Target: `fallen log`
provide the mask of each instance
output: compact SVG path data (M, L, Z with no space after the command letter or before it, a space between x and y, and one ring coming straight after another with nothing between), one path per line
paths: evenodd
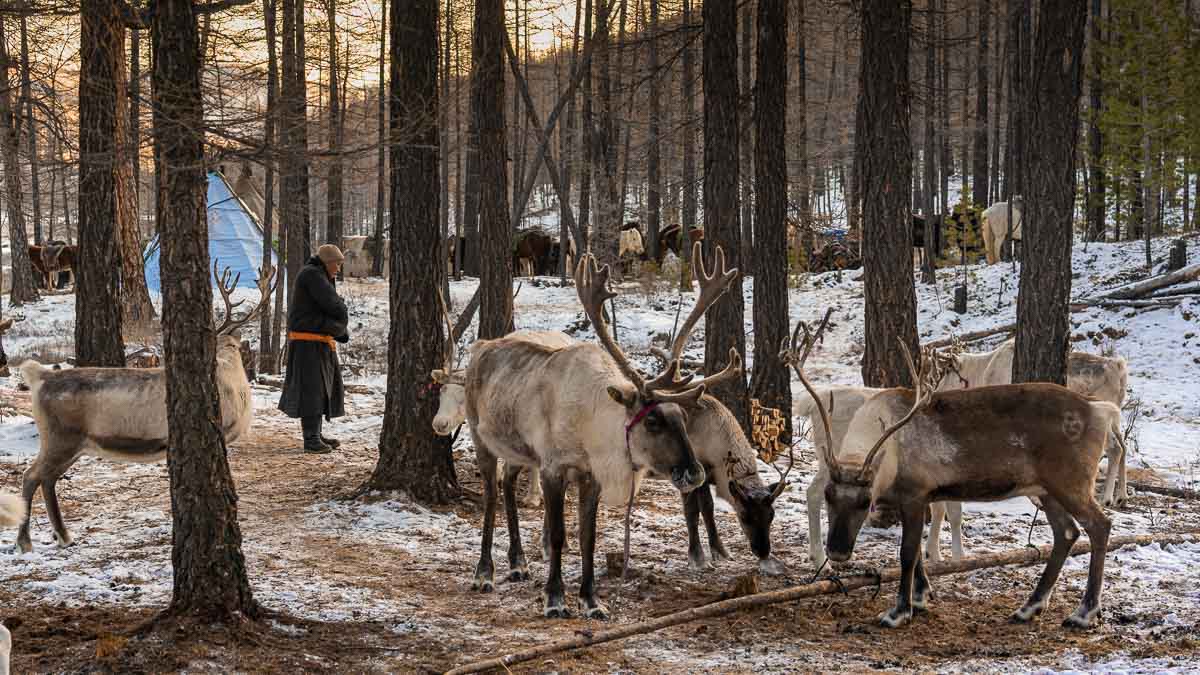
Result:
M952 336L926 343L924 346L940 348L950 346L954 341L955 337L959 340L964 343L972 342L1003 333L1010 333L1016 331L1016 325L1014 322L993 328L965 333L958 336Z
M1152 300L1148 299L1130 300L1119 300L1104 298L1087 298L1070 302L1070 311L1079 311L1091 307L1111 307L1144 308L1174 307L1184 300L1185 296L1170 297Z
M1200 294L1200 282L1195 283L1189 283L1163 289L1151 293L1146 297L1150 299L1156 298L1171 297L1183 295Z
M1118 288L1105 294L1104 298L1130 300L1142 297L1156 290L1178 284L1195 280L1200 277L1200 262L1166 274L1156 276Z
M1140 492L1147 492L1180 498L1194 500L1200 500L1200 491L1184 488L1152 484L1134 481L1129 481L1127 485Z
M580 633L575 637L467 664L447 671L446 675L464 675L493 669L506 670L510 666L553 654L587 647L656 631L694 621L719 617L749 609L897 581L900 575L899 567L890 567L881 571L879 577L863 574L823 580L808 584L726 600L607 630ZM1031 565L1048 559L1052 546L1048 545L973 557L954 562L925 564L927 575L933 577L1007 565ZM1170 535L1129 535L1110 538L1108 550L1112 551L1130 545L1142 546L1154 543L1169 544L1200 542L1200 531ZM1069 555L1073 556L1090 553L1090 542L1076 542Z

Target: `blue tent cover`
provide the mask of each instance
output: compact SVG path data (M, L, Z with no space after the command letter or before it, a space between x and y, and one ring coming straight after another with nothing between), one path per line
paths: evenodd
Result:
M210 265L216 261L222 270L227 267L231 269L231 277L240 273L238 287L255 288L262 262L263 231L255 216L238 197L225 177L217 171L210 171L208 175L207 212ZM161 294L160 263L161 251L157 235L152 239L145 252L145 273L148 290ZM272 251L272 264L278 266L278 261ZM215 286L217 281L214 277L210 282Z

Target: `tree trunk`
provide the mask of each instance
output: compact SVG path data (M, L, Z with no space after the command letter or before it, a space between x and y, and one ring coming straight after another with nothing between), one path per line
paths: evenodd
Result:
M658 47L659 15L659 0L649 0L649 66L650 76L647 174L648 184L647 207L647 253L650 260L659 260L658 241L661 225L661 212L663 180L660 170L660 128L662 113L662 105L660 95L661 83Z
M704 164L704 210L706 259L711 268L715 247L723 247L729 268L742 267L741 230L739 225L738 188L739 137L737 73L737 17L735 3L707 2L703 6ZM705 373L716 373L726 364L730 347L745 355L744 302L741 277L720 300L706 312L705 351ZM711 392L728 407L749 437L751 431L746 381L740 376Z
M811 199L811 179L809 171L807 121L807 102L806 5L809 0L797 0L797 85L797 115L796 148L797 170L796 181L799 201L800 231L799 255L803 256L806 267L813 243ZM859 172L855 170L856 180Z
M762 405L784 411L792 411L789 370L778 358L779 347L789 330L787 236L787 168L786 145L777 140L786 137L787 100L787 0L759 0L757 20L757 74L755 84L755 171L757 192L754 245L755 268L753 313L754 325L754 370L751 382L751 396L758 399ZM786 414L783 442L791 444L790 414Z
M306 124L304 66L303 54L300 50L299 32L303 29L298 20L303 11L304 0L282 0L282 56L281 60L282 80L279 111L282 147L280 155L282 160L280 193L282 228L286 238L284 245L287 270L287 285L286 294L289 306L292 292L299 273L306 260L308 231L306 215L307 189L303 176L306 148L306 137L302 129Z
M452 45L454 14L452 0L446 0L445 11L442 21L444 28L444 39L439 54L441 71L440 75L441 97L438 109L440 164L439 188L440 192L439 217L439 257L437 263L443 266L449 255L450 173L451 138L450 111L449 107L450 97ZM442 274L443 283L442 290L443 296L450 304L449 274Z
M939 93L935 85L936 75L936 28L935 15L937 10L934 0L926 0L925 25L926 54L924 80L924 111L923 116L924 132L922 210L925 218L923 257L921 269L921 278L923 283L932 285L936 281L932 256L933 244L934 207L936 196L938 153L936 149L935 124L936 109L935 102Z
M865 350L862 363L863 384L874 387L909 386L912 380L897 341L901 341L915 354L917 350L916 307L911 258L911 220L908 187L911 183L911 141L909 135L910 89L908 71L911 3L879 0L864 0L861 10L862 50L859 111L863 122L855 140L862 158L863 214L863 252L865 287Z
M43 234L41 208L40 178L39 174L40 164L38 153L36 119L33 112L33 105L31 93L31 78L28 39L27 14L23 11L20 18L21 56L21 102L25 119L29 147L30 181L34 243L39 245L43 244Z
M444 336L442 322L428 322L428 318L439 314L439 290L446 275L437 215L439 210L438 145L438 0L416 0L406 3L394 2L391 7L390 131L392 228L389 288L392 321L388 342L388 385L379 461L364 488L370 490L403 490L425 504L448 504L460 495L449 440L430 433L430 425L439 404L436 396L421 395L430 373L441 365ZM488 78L488 65L481 64L481 77ZM477 6L485 11L488 3L480 1ZM485 216L485 241L490 220ZM503 24L503 12L495 15ZM503 96L496 98L502 110Z
M691 247L689 243L690 232L697 226L698 188L696 172L696 100L694 64L695 57L693 11L693 0L683 0L682 22L685 28L685 41L681 58L682 76L682 95L684 99L684 114L680 125L683 136L681 147L683 154L682 180L683 184L681 242L680 247L685 263L681 280L681 290L691 290L691 280L688 274L688 265L691 261Z
M115 79L111 83L115 105L113 116L114 124L114 154L110 168L114 172L116 207L116 226L120 239L122 310L122 330L129 336L139 338L156 332L155 320L156 316L146 283L142 252L142 239L137 213L137 199L133 168L137 156L134 148L130 146L131 130L130 108L126 105L128 76L126 71L125 32L123 24L117 23L113 58Z
M20 138L20 111L13 108L12 93L15 87L10 88L9 67L11 63L5 42L3 17L0 17L0 133L3 137L4 166L11 263L13 280L10 290L10 302L13 307L40 300L40 296L35 286L29 258L27 232L25 225L20 167L18 161ZM53 274L47 288L53 288Z
M161 211L164 357L167 382L168 455L173 531L172 563L174 583L169 615L235 623L259 614L248 580L237 513L237 497L218 420L220 411L215 375L216 360L209 261L200 56L194 7L191 0L158 0L153 16L154 84L157 135L163 140L161 156L165 202Z
M296 101L298 123L296 127L297 188L296 192L301 216L299 222L300 228L299 239L302 249L300 264L312 255L313 227L312 218L310 180L311 167L308 146L307 101L306 91L307 87L305 8L305 0L295 0L296 8L295 36L297 65L294 75L297 80L296 89L299 95Z
M263 255L263 267L271 265L274 246L274 216L275 204L274 195L276 146L275 135L277 111L278 66L276 48L276 16L277 0L263 0L264 21L268 55L267 68L266 118L264 126L265 170L263 228L264 232ZM277 373L278 350L281 345L278 322L274 321L276 312L263 311L260 318L260 344L259 371L268 374ZM277 315L282 315L282 292L276 295ZM280 269L277 274L277 288L287 289L286 283L279 284L278 276L284 272Z
M79 102L79 128L78 235L79 257L76 271L76 316L75 339L77 366L125 366L122 332L121 270L119 210L114 162L117 155L116 141L118 100L114 85L121 78L124 53L122 20L115 4L109 0L84 0L81 5L81 66Z
M949 41L946 15L947 5L945 0L936 0L935 4L937 8L936 14L938 25L938 54L940 65L940 73L937 99L940 123L937 144L939 154L939 200L934 215L947 213L949 209L948 196L949 178L954 172L953 156L950 142L949 111L950 104L949 89L950 72L949 67ZM936 250L933 245L935 239L930 228L930 234L926 236L926 244L928 265L932 271L936 266Z
M582 158L579 180L579 225L584 237L583 246L578 249L579 256L590 249L591 209L592 179L595 173L594 164L596 157L594 108L592 74L593 69L590 64L584 72L582 84L583 91L581 116ZM592 20L593 22L592 0L586 0L584 6L584 49L588 50L593 42Z
M1091 11L1089 88L1090 98L1088 133L1089 146L1088 166L1087 216L1086 241L1103 241L1106 235L1105 208L1106 175L1104 165L1104 140L1099 124L1103 103L1104 85L1102 76L1103 64L1102 0L1091 0Z
M329 124L330 154L328 171L326 228L325 241L341 248L344 244L343 239L345 222L344 211L344 168L340 152L343 146L343 130L339 79L340 71L338 61L336 0L326 0L329 59ZM343 277L344 271L338 276Z
M1007 58L1002 56L1000 46L1002 38L1005 33L1004 24L1000 17L1000 11L998 6L995 24L995 30L993 46L993 69L995 73L993 84L993 88L995 92L995 103L992 107L990 118L991 150L991 158L989 176L989 194L988 205L999 200L1002 194L1000 181L1001 171L1001 154L1002 134L1000 126L1001 110L1004 106L1005 92L1005 73Z
M756 273L756 256L748 255L753 251L754 195L756 184L754 145L752 141L752 124L755 120L754 111L757 101L751 94L753 87L751 62L754 52L752 47L754 24L754 16L750 3L746 3L742 8L740 19L740 97L745 103L741 111L739 148L740 156L740 167L741 249L747 254L742 261L744 276L750 276ZM777 136L775 142L785 137L781 135Z
M961 100L961 134L960 151L961 155L960 186L960 199L968 199L971 193L968 179L971 174L972 165L970 159L970 154L972 142L970 100L971 68L972 48L967 40L963 40L961 44L964 67L962 74L962 87L961 92L958 96ZM966 13L965 24L968 28L972 25L973 10L969 0L965 9ZM950 213L949 209L945 209L943 215ZM949 105L949 97L946 104Z
M974 143L972 201L976 205L984 207L989 206L990 183L988 159L989 155L988 132L989 110L988 98L990 81L989 77L989 50L988 43L990 28L991 0L979 0L979 48L977 58L977 99L974 134Z
M141 115L140 111L141 95L141 29L130 29L130 40L129 107L129 124L132 161L132 198L138 234L142 233L141 186L140 146L141 142Z
M1029 173L1022 223L1024 247L1017 307L1016 349L1013 365L1013 382L1047 381L1065 385L1070 341L1069 300L1071 283L1072 214L1075 191L1074 165L1079 126L1079 106L1087 0L1042 0L1028 103L1029 123L1024 141ZM1035 148L1058 147L1057 153L1033 152Z
M600 265L611 264L615 273L620 274L618 266L619 231L622 209L619 200L617 181L617 155L611 59L612 52L610 19L612 6L611 0L597 0L596 5L596 16L594 57L598 88L599 114L594 135L595 159L599 161L600 167L597 191L596 230L591 249Z
M479 139L480 196L479 201L480 248L480 285L481 293L479 338L497 338L507 333L512 320L512 271L511 267L512 231L509 221L506 156L505 117L505 80L503 70L505 31L503 0L477 0L474 21L473 63L476 70L475 79L477 89L474 102Z
M566 118L561 132L562 138L560 159L561 167L561 174L567 198L565 202L560 198L560 231L559 235L560 251L557 271L563 281L574 272L567 267L569 246L568 242L571 235L566 225L566 214L571 211L570 194L574 164L574 151L577 141L576 95L572 92L567 104ZM570 72L575 73L578 66L581 15L584 11L583 3L576 2L570 62Z
M387 168L386 139L387 101L385 91L386 81L384 72L386 61L385 54L387 35L387 0L381 0L381 24L379 44L378 79L378 95L376 120L377 126L377 163L375 220L373 240L373 255L371 276L382 277L384 258L383 239L385 204L388 189L386 179ZM455 275L459 273L460 267L455 265Z

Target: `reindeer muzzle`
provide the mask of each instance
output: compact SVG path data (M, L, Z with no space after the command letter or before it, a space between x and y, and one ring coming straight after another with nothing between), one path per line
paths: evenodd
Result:
M706 474L702 465L696 463L689 467L677 467L672 470L671 474L672 482L679 491L683 493L689 492L704 485L706 478Z

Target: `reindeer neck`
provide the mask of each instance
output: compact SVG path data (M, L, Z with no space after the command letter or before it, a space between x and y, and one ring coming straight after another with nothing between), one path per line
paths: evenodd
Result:
M741 485L749 487L762 487L763 483L757 472L757 455L731 412L713 396L705 395L700 399L699 408L689 412L688 433L698 458L710 473L719 496L729 501L728 483L731 476ZM727 465L726 460L731 454L732 458Z

